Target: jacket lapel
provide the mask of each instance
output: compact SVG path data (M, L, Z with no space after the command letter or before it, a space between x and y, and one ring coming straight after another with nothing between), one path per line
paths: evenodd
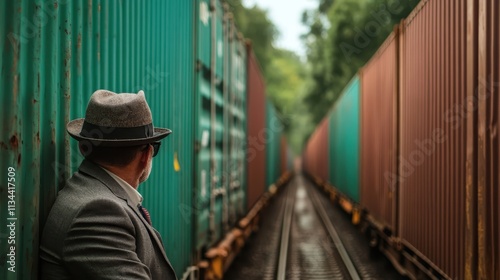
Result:
M88 160L84 160L79 168L80 171L100 181L109 188L112 193L119 198L125 200L127 204L134 212L143 223L147 229L150 235L155 241L157 245L160 249L165 260L173 271L173 269L167 257L164 249L163 244L157 232L146 220L139 211L138 205L132 205L128 196L121 186L108 174L102 168Z
M163 244L159 236L159 232L157 235L157 232L147 221L139 211L138 207L136 204L135 206L129 203L128 199L127 202L128 206L132 209L143 223L147 229L150 235L154 239L158 246L161 250L163 256L166 261L171 268L173 271L173 269L167 257L164 249Z

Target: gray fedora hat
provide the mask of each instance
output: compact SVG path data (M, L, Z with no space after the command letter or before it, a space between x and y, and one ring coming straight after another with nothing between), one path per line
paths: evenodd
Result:
M72 120L67 125L67 130L70 135L79 141L87 140L96 146L132 146L145 144L157 141L164 138L170 134L172 130L165 128L157 128L153 126L151 111L146 101L143 90L136 94L130 93L122 93L118 94L107 90L98 90L93 93L87 106L85 118Z

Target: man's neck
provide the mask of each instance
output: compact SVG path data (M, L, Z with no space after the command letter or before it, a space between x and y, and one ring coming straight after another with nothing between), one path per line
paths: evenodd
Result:
M123 167L118 167L110 165L103 164L101 163L97 163L97 164L118 176L129 184L135 189L137 190L139 183L139 176L136 176L134 170L130 165Z

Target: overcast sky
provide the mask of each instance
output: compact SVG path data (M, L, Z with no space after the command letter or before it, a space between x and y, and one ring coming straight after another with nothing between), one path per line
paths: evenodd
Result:
M302 12L307 9L312 9L318 6L317 0L243 0L244 5L248 7L256 4L260 7L268 10L268 14L280 32L280 36L277 41L277 46L294 51L300 56L304 56L305 50L303 45L300 39L300 35L306 32L308 30L302 25L301 20Z

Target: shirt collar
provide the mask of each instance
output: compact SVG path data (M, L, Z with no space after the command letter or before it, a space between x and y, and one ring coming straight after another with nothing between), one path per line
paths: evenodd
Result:
M112 172L101 166L101 168L105 171L124 189L131 201L133 205L140 205L142 202L143 198L141 194L127 182L117 175Z

